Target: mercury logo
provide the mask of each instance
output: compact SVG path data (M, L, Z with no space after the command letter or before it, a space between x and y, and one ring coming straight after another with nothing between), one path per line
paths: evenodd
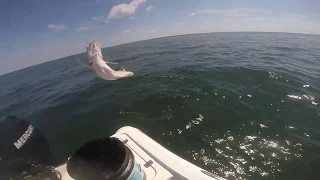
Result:
M34 129L31 125L30 125L23 135L14 143L14 146L18 149L20 149L27 141L31 135Z

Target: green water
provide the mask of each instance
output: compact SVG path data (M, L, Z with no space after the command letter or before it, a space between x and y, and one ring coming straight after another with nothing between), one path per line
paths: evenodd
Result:
M11 73L0 77L0 116L12 114L25 118L41 130L48 138L58 163L64 161L83 143L96 138L110 136L118 129L127 125L137 127L171 151L204 169L230 179L320 179L317 171L320 167L320 111L319 107L320 85L320 36L310 35L275 33L214 33L163 38L127 44L103 49L105 60L118 62L120 66L112 66L112 68L123 68L136 73L133 77L117 81L105 81L96 77L89 69L76 64L76 58L85 60L85 54L79 54Z

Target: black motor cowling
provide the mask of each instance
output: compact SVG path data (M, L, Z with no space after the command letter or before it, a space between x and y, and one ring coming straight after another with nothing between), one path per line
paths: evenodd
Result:
M96 180L127 180L131 179L140 180L145 180L146 177L140 165L136 161L133 153L120 139L113 137L107 138L100 138L89 142L80 147L69 160L67 164L67 171L70 176L74 179L79 180L85 180L89 179Z
M26 121L24 119L20 119L14 116L8 116L0 119L0 179L12 179L16 178L20 176L22 172L26 171L27 172L35 166L43 164L46 164L48 160L52 157L51 154L49 144L46 138L42 134Z

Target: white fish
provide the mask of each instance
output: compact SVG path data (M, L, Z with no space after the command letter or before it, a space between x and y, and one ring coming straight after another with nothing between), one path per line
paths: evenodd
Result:
M84 63L78 60L78 63L89 68L93 70L97 76L105 80L118 80L124 78L133 76L134 74L133 72L125 71L116 71L110 68L107 64L119 64L117 63L108 62L103 60L103 57L99 43L95 41L91 41L87 46L87 50L86 51L88 56L87 63Z

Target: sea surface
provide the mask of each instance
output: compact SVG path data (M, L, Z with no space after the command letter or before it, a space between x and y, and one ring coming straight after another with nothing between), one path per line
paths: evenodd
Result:
M0 116L13 115L25 118L42 132L50 142L57 164L63 162L84 143L95 138L110 136L123 126L135 126L171 151L202 168L229 179L288 179L292 180L309 179L320 180L320 36L314 35L275 33L213 33L168 37L131 43L103 49L104 60L118 62L121 65L110 65L115 69L125 69L136 73L133 77L117 81L105 81L94 75L91 70L76 63L77 59L85 60L86 56L84 53L67 57L0 76Z

